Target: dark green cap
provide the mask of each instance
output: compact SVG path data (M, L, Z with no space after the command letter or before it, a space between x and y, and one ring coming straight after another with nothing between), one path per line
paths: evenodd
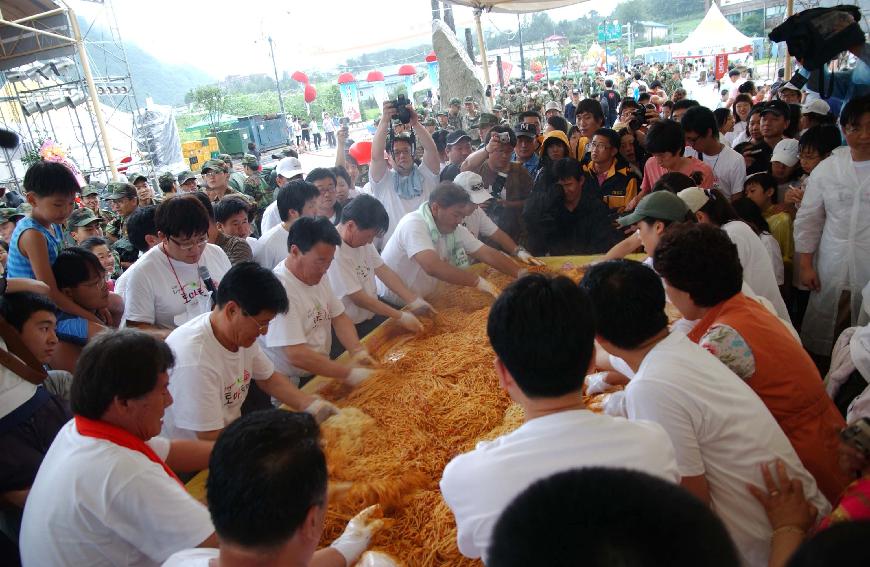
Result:
M473 97L471 96L466 96L464 100L464 103L473 103L475 102Z
M463 103L462 102L458 97L454 97L450 99L449 104L450 105L460 105Z
M99 190L94 184L89 184L82 188L81 194L83 198L85 196L95 195L99 195Z
M253 169L257 169L259 166L259 162L255 156L250 154L245 154L242 160L242 165L247 166Z
M13 221L17 218L21 218L23 215L19 214L16 208L0 208L0 224Z
M67 222L69 228L86 226L96 222L102 222L102 219L95 214L90 208L82 207L73 211Z
M146 175L140 172L136 172L136 173L129 174L127 177L129 182L134 185L138 180L143 179L147 180L148 179Z
M216 159L212 159L205 162L201 169L202 173L205 173L210 170L219 170L225 173L227 170L226 165L223 160Z
M499 124L499 120L494 114L488 113L481 113L479 118L478 125L480 127L485 127L494 126Z
M675 222L681 221L685 219L689 209L685 202L675 194L663 190L654 192L646 196L639 202L634 211L617 219L618 224L622 227L628 227L646 218L650 218Z
M175 175L168 171L160 175L157 181L161 183L166 182L170 182L175 183L176 179Z
M225 162L228 161L232 162L232 156L229 154L223 153L218 155L218 159L219 159Z
M115 200L125 198L137 198L137 193L136 189L131 183L115 182L110 182L107 187L108 191L107 200Z
M189 170L185 170L180 173L177 177L178 184L181 185L187 181L191 179L196 179L196 174Z

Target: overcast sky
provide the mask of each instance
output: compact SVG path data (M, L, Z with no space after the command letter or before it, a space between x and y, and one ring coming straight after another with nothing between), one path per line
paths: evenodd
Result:
M431 0L247 0L114 0L113 5L122 37L135 43L165 62L193 65L218 78L231 74L272 73L268 44L262 39L271 34L274 41L278 71L317 68L331 68L351 57L392 47L407 47L431 41ZM580 17L592 9L609 15L618 0L591 0L574 6L549 11L553 21ZM499 14L483 14L483 27L513 32L517 29L517 16ZM464 34L463 27L473 27L472 10L462 7L453 7L458 34ZM71 0L72 7L86 17L103 7L80 0Z

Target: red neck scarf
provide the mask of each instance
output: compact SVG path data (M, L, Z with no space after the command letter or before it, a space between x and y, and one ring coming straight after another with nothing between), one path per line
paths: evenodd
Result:
M168 466L144 441L125 430L121 428L103 421L89 419L79 415L74 416L77 431L82 435L105 440L125 448L142 453L151 461L162 466L166 473L183 486L182 482Z

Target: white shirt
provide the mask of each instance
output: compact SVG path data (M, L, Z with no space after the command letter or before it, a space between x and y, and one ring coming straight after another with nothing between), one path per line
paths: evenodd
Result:
M357 305L349 296L361 290L368 296L377 298L377 288L375 270L385 264L373 244L353 248L343 243L336 250L333 261L329 268L327 275L331 286L335 294L344 304L345 312L356 325L372 318L374 313Z
M71 420L58 433L44 459L29 494L23 517L20 540L23 565L32 566L157 566L175 552L201 544L214 531L207 508L188 494L184 487L168 475L161 465L151 461L143 454L108 441L80 435ZM155 436L147 443L161 459L167 457L170 447L169 440Z
M207 244L198 264L189 264L172 259L165 253L162 244L149 249L135 264L137 268L130 275L126 283L124 319L153 325L160 328L172 329L183 324L197 315L211 310L210 295L198 273L198 266L203 265L207 267L216 289L224 275L231 267L227 256L222 249L212 244Z
M0 418L5 417L23 404L28 401L36 394L37 386L34 384L25 380L4 365L0 365ZM8 352L5 342L0 338L0 349Z
M561 471L596 466L627 468L642 471L674 483L679 481L674 451L665 431L654 423L629 421L604 415L596 415L586 409L556 413L528 421L516 430L491 441L479 442L474 450L456 457L446 466L440 484L441 493L456 518L458 548L463 555L473 558L485 556L495 524L501 513L516 496L536 481Z
M387 170L380 181L370 180L370 193L383 204L388 214L390 223L389 228L381 241L383 245L379 247L383 249L385 243L389 241L401 218L407 214L419 208L422 203L427 201L430 193L439 182L438 173L432 173L424 163L416 167L421 180L422 194L411 199L401 199L396 191L396 182L393 170Z
M714 156L705 154L700 155L702 160L713 169L714 179L714 187L718 188L728 199L743 191L743 186L746 176L746 167L744 157L726 144L718 154Z
M123 272L115 282L114 292L126 301L126 293L127 283L134 268L138 265L138 261L134 263Z
M492 236L499 228L484 211L477 206L472 213L463 220L462 225L468 229L472 236L476 238Z
M220 550L212 548L202 548L200 549L187 549L174 554L162 564L162 567L209 567L211 559L217 560L220 555Z
M758 236L747 224L741 221L730 221L721 227L728 235L732 242L736 245L741 265L743 269L743 278L756 294L765 298L773 304L779 317L788 320L789 315L783 299L778 287L773 265L767 249Z
M413 256L425 250L434 250L442 260L448 261L447 236L442 234L437 242L433 242L427 225L419 211L415 211L405 216L399 223L392 238L388 242L382 254L383 260L414 293L424 298L434 292L439 280L426 273ZM459 225L454 233L458 243L468 254L472 254L484 245L470 234L466 227ZM404 301L378 281L378 293L394 304L403 305Z
M175 355L175 366L169 371L170 378L169 389L174 401L166 410L161 434L165 437L195 439L196 433L222 429L241 416L241 407L247 395L251 380L269 379L275 368L256 342L251 348L240 348L235 352L231 352L218 342L210 321L210 313L204 313L175 330L165 339Z
M261 231L261 235L263 235L276 225L280 225L282 221L281 221L277 206L277 200L269 204L264 211L263 214L260 227Z
M784 263L779 243L769 232L760 233L760 238L765 247L770 255L774 270L775 277L778 285L781 286L784 284Z
M673 443L680 474L683 478L704 475L708 484L713 508L730 533L747 566L767 567L770 548L771 528L764 509L746 488L748 484L765 487L760 466L778 458L784 461L789 477L801 480L806 498L819 509L819 517L830 511L830 505L819 491L813 478L802 465L788 439L756 393L714 356L681 333L671 333L647 354L624 392L628 418L655 421L664 427Z
M331 345L332 319L344 313L344 306L332 291L328 278L324 276L318 284L310 286L301 281L287 269L284 262L275 267L274 272L284 286L289 300L289 311L285 314L279 314L270 324L267 334L259 338L261 346L279 373L292 377L304 376L310 373L291 365L282 347L298 345L304 345L321 354L329 356Z
M279 263L283 262L289 254L287 241L289 233L283 226L283 223L279 223L263 234L260 239L253 259L261 266L269 270L273 270Z
M252 252L252 254L256 254L257 248L259 244L259 240L251 236L249 236L245 238L245 239L251 248Z

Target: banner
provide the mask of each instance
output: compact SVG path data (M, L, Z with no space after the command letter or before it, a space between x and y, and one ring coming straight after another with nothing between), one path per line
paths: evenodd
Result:
M339 84L340 93L342 102L343 115L352 122L357 122L361 121L361 117L358 86L356 82Z
M439 65L438 61L433 61L428 63L428 74L433 91L433 95L438 95L439 81Z
M373 90L373 96L376 102L379 109L382 107L384 102L387 98L386 94L386 90L384 81L379 81L371 83Z
M719 54L715 56L715 79L720 80L727 75L728 71L728 54Z

